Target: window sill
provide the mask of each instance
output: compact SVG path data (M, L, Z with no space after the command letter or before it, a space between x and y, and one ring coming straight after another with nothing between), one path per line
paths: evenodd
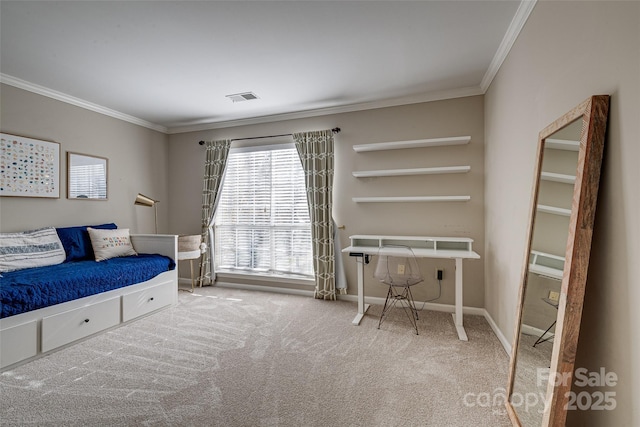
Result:
M315 286L315 280L283 275L279 276L271 275L264 275L248 273L243 273L223 271L217 271L216 275L218 279L241 279L247 281L263 282L287 284L308 286L312 287Z

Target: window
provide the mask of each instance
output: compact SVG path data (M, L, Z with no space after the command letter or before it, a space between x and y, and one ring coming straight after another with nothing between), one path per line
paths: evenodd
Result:
M311 231L303 170L297 151L292 144L265 147L254 147L250 149L232 149L229 156L215 221L215 251L217 271L277 276L285 275L306 278L313 278Z

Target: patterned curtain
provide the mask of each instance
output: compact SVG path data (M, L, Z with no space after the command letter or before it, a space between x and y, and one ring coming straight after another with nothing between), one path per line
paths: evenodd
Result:
M206 154L204 178L202 198L202 240L206 245L206 250L203 254L200 260L200 271L198 282L200 286L212 284L215 280L214 255L214 218L219 198L219 191L223 180L226 163L231 143L231 140L221 140L219 141L205 141Z
M329 300L336 300L336 282L335 275L336 265L334 241L334 223L332 217L332 194L334 167L334 139L332 130L326 130L293 134L293 138L305 172L305 181L312 229L312 238L313 260L316 286L315 291L315 298ZM340 293L346 293L346 288L340 290Z

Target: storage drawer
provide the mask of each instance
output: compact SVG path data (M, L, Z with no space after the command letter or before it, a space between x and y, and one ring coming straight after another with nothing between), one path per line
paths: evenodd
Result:
M88 336L108 328L118 325L120 322L120 301L119 296L108 300L65 312L43 318L42 323L42 351L45 352Z
M29 322L0 330L0 369L10 365L33 356L37 355L37 319Z
M173 294L176 290L172 282L162 284L138 291L123 295L122 299L123 317L123 321L125 322L171 304L173 301Z

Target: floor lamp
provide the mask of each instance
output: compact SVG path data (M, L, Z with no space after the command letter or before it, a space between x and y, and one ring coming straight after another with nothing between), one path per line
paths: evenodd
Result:
M158 231L157 226L158 225L157 218L157 203L159 203L159 201L143 195L139 193L138 193L136 197L136 199L134 205L138 205L148 207L153 207L154 209L155 223L155 233L156 235Z

